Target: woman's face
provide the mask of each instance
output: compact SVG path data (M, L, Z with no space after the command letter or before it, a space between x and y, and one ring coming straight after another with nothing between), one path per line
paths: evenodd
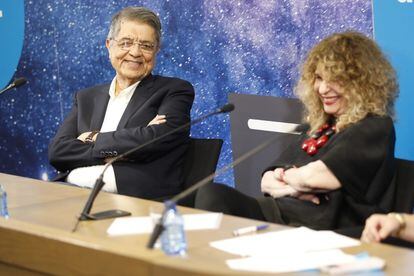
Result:
M337 117L345 112L347 104L346 100L343 96L344 92L344 88L337 83L333 82L328 82L324 71L320 69L320 65L315 73L314 89L318 95L323 105L324 111L328 114Z

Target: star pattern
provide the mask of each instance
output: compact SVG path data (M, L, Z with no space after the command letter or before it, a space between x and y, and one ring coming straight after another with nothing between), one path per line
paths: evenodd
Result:
M114 75L105 46L105 40L112 14L126 6L137 5L149 7L159 15L163 26L161 47L154 73L169 76L175 76L189 81L195 86L196 96L191 114L193 119L225 104L229 93L238 93L287 97L294 97L293 89L298 78L301 63L312 46L329 34L352 29L372 37L372 9L370 0L338 1L312 0L297 1L291 0L246 1L236 0L173 1L165 0L137 1L97 1L31 0L25 2L25 38L21 57L15 76L25 76L29 82L26 86L4 94L0 102L1 128L0 145L2 160L0 171L8 173L43 179L50 179L56 173L48 163L47 152L48 144L71 107L74 92L83 88L111 81ZM218 168L232 162L229 115L219 115L192 127L191 133L192 137L219 138L224 140ZM233 172L229 171L217 177L215 181L234 186Z

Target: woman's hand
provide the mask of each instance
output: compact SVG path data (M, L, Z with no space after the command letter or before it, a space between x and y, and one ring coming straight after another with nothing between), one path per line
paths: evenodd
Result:
M307 193L297 192L297 194L293 195L292 196L298 199L305 201L309 201L317 205L321 204L320 203L320 200L318 196L316 194L312 193Z
M270 195L274 198L276 198L294 195L298 192L290 186L285 184L282 180L283 178L283 169L279 168L273 171L268 171L264 173L262 178L261 181L261 191Z
M166 115L159 115L157 114L148 124L147 126L163 124L164 122L165 124L167 120L166 119Z

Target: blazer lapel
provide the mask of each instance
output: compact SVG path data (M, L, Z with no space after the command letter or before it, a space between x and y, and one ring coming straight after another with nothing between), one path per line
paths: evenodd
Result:
M104 86L95 96L93 102L94 100L94 106L93 111L90 128L92 130L100 130L101 127L105 116L106 110L109 100L109 86Z
M133 95L125 110L117 127L117 131L118 130L125 128L128 121L131 116L147 101L152 94L152 90L154 78L151 74L141 81L135 90Z

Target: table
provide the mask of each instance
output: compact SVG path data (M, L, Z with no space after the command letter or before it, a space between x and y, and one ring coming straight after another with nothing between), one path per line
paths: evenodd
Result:
M257 221L225 215L218 230L187 231L188 249L188 256L185 258L166 256L159 250L150 250L146 248L149 234L112 237L107 235L106 230L113 220L89 221L81 222L75 234L71 231L81 210L91 190L0 173L0 182L8 193L10 219L0 218L0 274L39 275L44 274L75 275L229 275L249 275L253 274L231 270L225 265L225 260L238 257L209 247L208 242L232 237L232 231L237 228L258 224ZM414 270L414 251L381 244L364 244L357 247L344 249L348 253L357 253L365 251L387 260L387 267L385 271L386 275L411 275ZM133 216L147 216L150 206L162 204L157 202L102 192L97 198L93 208L93 212L111 209L120 209L130 211ZM181 213L201 213L202 211L180 206ZM286 228L272 223L268 231L273 231ZM304 272L296 275L318 275L316 272Z

